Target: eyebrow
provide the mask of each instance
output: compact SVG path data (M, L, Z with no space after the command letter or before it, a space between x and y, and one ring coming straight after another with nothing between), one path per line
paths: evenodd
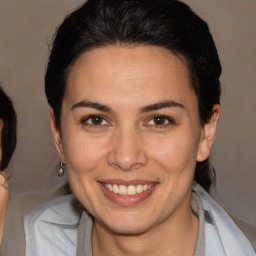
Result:
M84 100L75 104L71 107L71 110L73 110L77 108L93 108L100 111L107 112L114 112L109 107L96 102L86 101L88 100Z
M154 104L148 105L141 108L139 110L140 113L149 112L151 111L163 109L163 108L176 107L184 109L185 108L183 104L170 100L166 101L160 102ZM100 111L107 112L114 112L111 108L105 105L96 102L86 101L88 100L84 100L75 104L71 107L71 110L73 110L77 108L92 108Z
M176 107L184 109L186 107L183 104L170 100L166 101L165 101L157 103L142 107L140 110L141 113L153 111L163 109L163 108Z

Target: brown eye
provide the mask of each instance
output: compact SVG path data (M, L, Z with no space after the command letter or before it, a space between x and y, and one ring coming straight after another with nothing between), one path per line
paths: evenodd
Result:
M94 125L101 125L102 124L104 119L102 117L98 116L94 116L92 117L91 118L91 123Z
M152 118L148 120L147 125L150 126L158 128L159 126L159 128L163 127L167 127L168 125L173 124L175 123L173 119L169 117L158 115L157 116L153 116Z
M97 126L108 125L108 123L105 119L104 117L97 115L94 115L90 116L84 120L83 119L83 124L93 126Z
M154 124L157 125L164 125L165 124L167 119L164 117L156 116L158 117L154 117L153 120Z

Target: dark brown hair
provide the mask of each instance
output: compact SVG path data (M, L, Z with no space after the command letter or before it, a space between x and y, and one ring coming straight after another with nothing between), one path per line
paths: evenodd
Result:
M1 136L2 158L0 164L0 171L2 171L6 169L10 161L16 146L16 127L17 119L15 111L11 100L0 87L0 119L2 119L3 123L3 127Z

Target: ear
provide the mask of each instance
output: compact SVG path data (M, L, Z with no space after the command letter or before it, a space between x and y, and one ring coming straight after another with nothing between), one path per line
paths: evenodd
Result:
M212 109L212 115L209 121L205 124L204 125L201 132L201 137L198 150L197 157L197 161L200 162L201 162L208 158L210 154L215 138L216 134L218 119L219 121L220 111L220 106L219 104L215 104Z
M52 108L50 111L50 118L51 128L53 136L53 137L55 144L57 150L61 161L64 162L65 162L64 159L62 143L61 136L60 132L56 125L54 112Z

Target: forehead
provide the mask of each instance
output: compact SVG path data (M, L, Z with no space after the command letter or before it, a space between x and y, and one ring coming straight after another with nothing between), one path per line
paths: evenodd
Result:
M169 96L174 97L178 100L185 95L195 97L191 84L187 67L183 59L162 48L153 46L139 46L135 47L113 46L107 46L100 48L96 48L81 55L74 64L69 74L65 96L74 101L81 99L91 97L97 100L104 98L117 98L122 102L129 101L130 97L134 99L138 94L140 102L144 99L161 100Z

